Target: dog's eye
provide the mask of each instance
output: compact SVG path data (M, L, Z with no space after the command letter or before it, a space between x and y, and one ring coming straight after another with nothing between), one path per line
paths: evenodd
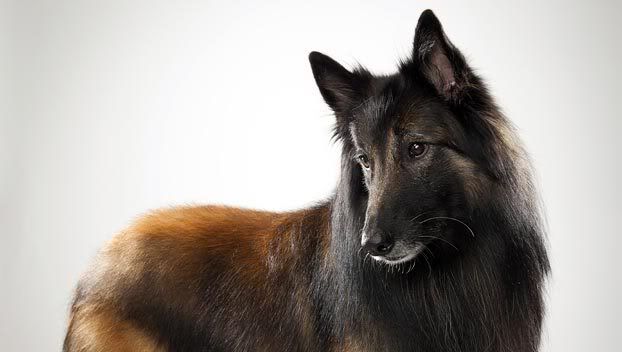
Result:
M410 157L413 158L418 158L424 155L428 148L426 143L411 143L408 147L408 152Z
M361 154L357 156L357 159L358 161L364 168L369 169L370 165L368 156L364 154Z

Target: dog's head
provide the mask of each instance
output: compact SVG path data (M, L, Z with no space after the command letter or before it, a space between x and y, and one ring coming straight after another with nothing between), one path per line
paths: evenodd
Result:
M461 236L474 236L473 231L468 225L470 213L476 203L481 204L492 183L504 172L499 162L500 155L494 118L486 115L486 109L494 109L494 105L481 81L468 66L463 56L446 37L439 21L431 11L427 10L421 15L415 33L412 57L402 63L398 72L388 76L375 76L361 68L350 71L327 56L313 51L309 57L315 79L322 95L337 117L336 133L346 146L345 150L360 175L360 187L367 205L360 245L376 259L391 264L407 262L416 257L430 242L442 242L454 247Z

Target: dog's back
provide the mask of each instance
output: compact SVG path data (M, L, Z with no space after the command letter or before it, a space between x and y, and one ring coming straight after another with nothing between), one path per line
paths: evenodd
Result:
M308 311L303 305L288 305L288 298L299 294L301 302L310 302L304 277L296 276L294 268L304 261L304 254L311 248L297 248L298 239L287 238L296 234L289 230L309 216L309 212L280 214L223 207L187 207L155 212L141 219L133 226L115 237L101 252L91 269L80 282L71 311L70 324L64 347L65 351L151 351L166 350L172 345L177 350L281 350L284 346L294 351L308 345L313 333L310 329ZM278 332L286 339L276 337L274 332ZM228 336L243 337L233 341Z

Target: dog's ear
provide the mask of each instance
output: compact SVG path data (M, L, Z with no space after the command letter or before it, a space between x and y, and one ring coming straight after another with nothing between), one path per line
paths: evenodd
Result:
M352 108L362 100L365 90L365 86L368 81L367 77L360 72L351 72L331 58L318 52L310 52L309 59L314 77L321 94L326 102L335 113L338 119L349 119Z
M453 45L444 33L441 23L431 10L426 10L421 15L418 22L415 33L413 53L413 62L416 66L418 71L433 85L437 92L448 100L453 100L458 99L468 85L471 71L466 62L463 56Z

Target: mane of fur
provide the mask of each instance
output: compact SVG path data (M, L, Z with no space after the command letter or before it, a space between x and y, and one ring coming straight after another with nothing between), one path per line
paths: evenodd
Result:
M543 241L545 236L528 160L510 124L502 115L484 90L472 92L471 100L476 107L464 106L464 117L479 121L478 130L488 141L485 160L495 171L496 178L483 203L473 207L469 224L476 236L451 261L436 261L431 257L419 258L414 268L388 268L360 255L360 235L365 216L366 194L361 188L362 178L360 169L351 163L352 145L348 140L343 140L342 174L332 205L331 233L329 253L315 279L315 293L321 303L323 318L330 322L331 333L345 341L359 341L375 351L536 351L540 343L539 338L544 311L542 295L543 281L550 269Z

